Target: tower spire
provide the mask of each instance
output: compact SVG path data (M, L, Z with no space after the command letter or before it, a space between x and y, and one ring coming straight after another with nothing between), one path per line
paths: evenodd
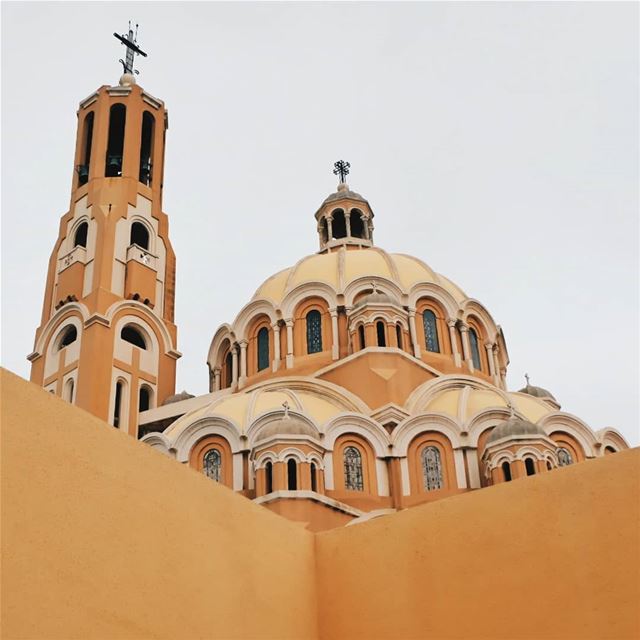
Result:
M120 35L114 32L114 36L127 47L125 60L120 59L119 62L123 65L124 73L127 74L139 74L138 70L134 70L134 55L141 55L147 58L147 54L137 46L137 36L138 24L135 25L135 34L131 25L131 21L129 21L129 26L127 34Z

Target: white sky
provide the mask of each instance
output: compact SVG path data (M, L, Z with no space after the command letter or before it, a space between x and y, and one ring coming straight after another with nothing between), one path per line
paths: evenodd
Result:
M349 185L369 199L376 215L375 243L386 250L417 255L485 305L504 330L511 359L509 388L521 388L525 370L535 383L552 391L565 410L584 419L594 429L614 425L634 445L639 444L638 363L639 348L638 3L7 3L2 6L2 364L28 378L27 360L40 315L48 259L56 238L60 216L68 211L78 102L102 84L117 84L123 50L111 32L125 32L129 18L140 23L139 42L150 57L138 60L140 85L169 106L164 209L170 216L170 235L178 258L176 312L180 350L177 389L199 394L208 392L206 357L211 337L222 322L231 321L265 278L318 249L313 212L336 185L331 163L342 157L352 163Z

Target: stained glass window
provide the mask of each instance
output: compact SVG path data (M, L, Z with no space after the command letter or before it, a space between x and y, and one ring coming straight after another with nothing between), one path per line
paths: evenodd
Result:
M560 447L557 452L559 466L561 467L569 465L574 462L571 454L569 450L563 447Z
M471 351L472 360L474 368L478 370L482 369L481 365L481 361L478 343L478 337L476 332L473 328L469 328L468 332Z
M443 481L441 457L438 449L434 446L426 446L422 452L422 460L424 487L427 491L435 490L444 488Z
M221 477L221 473L222 461L220 451L216 449L211 449L205 454L203 464L203 471L207 477L219 482Z
M440 352L437 330L436 317L433 311L428 309L423 312L423 320L426 345L426 350L433 352Z
M322 351L322 340L321 315L318 310L312 310L307 314L306 319L307 343L307 350L308 354L318 353Z
M349 446L344 449L344 470L345 488L349 490L364 491L362 464L362 457L360 451L355 447Z
M265 326L259 330L257 338L258 340L258 372L269 367L269 334L267 328Z

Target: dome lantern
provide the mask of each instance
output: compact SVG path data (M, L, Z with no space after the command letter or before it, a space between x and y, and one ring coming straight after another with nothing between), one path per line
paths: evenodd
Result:
M320 252L330 252L333 248L346 245L365 247L373 247L373 212L367 200L359 194L351 191L345 179L349 171L350 164L341 160L334 164L334 174L341 176L336 192L328 196L317 211L315 217L318 224L317 228L319 236Z

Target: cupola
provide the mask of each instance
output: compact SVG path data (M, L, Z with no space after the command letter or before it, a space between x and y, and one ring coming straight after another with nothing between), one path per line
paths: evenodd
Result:
M317 228L319 236L320 253L329 252L334 248L342 246L369 247L373 246L373 212L367 200L359 194L351 190L345 180L349 172L349 163L341 160L334 164L334 173L341 177L336 191L328 196L317 211L315 217L318 224Z
M541 387L535 386L530 384L529 374L525 374L526 386L519 390L519 393L523 393L543 400L549 401L558 408L560 408L560 405L554 396L547 390Z

